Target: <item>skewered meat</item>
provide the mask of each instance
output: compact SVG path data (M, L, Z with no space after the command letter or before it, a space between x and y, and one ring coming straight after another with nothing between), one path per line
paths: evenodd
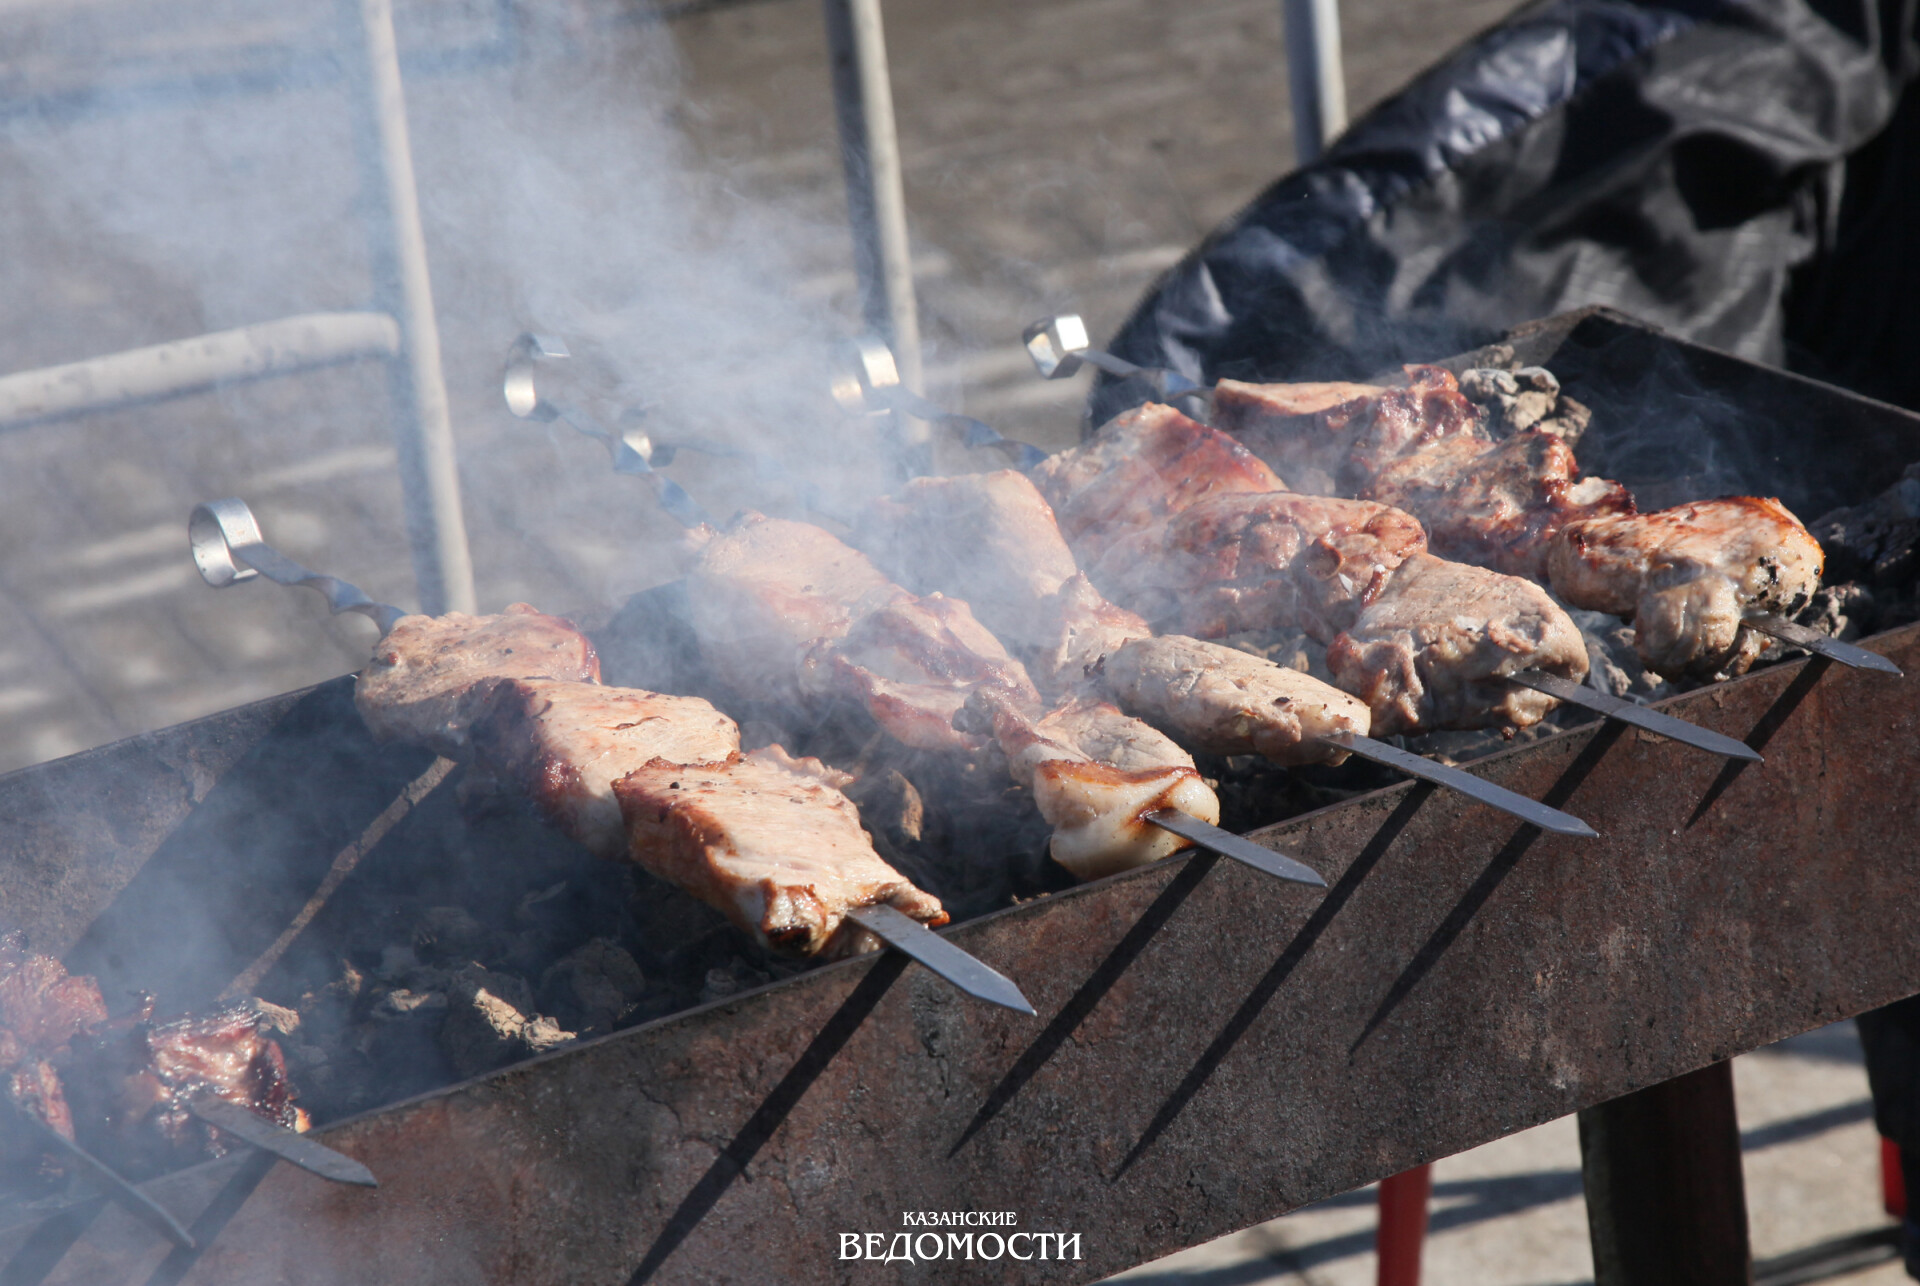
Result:
M703 699L599 686L596 674L573 680L502 674L522 652L494 647L468 683L451 663L430 672L444 700L437 716L401 725L412 735L443 735L448 722L459 722L462 750L530 796L560 828L602 857L626 857L714 905L769 945L803 954L842 953L871 944L869 935L840 931L846 908L881 899L932 923L945 921L940 905L886 865L873 850L850 802L836 788L848 781L812 760L792 760L776 745L742 758L737 724ZM651 774L672 777L671 797L654 823L637 824L620 786L629 782L641 798ZM422 623L413 636L432 638L438 658L470 656L457 631L472 618L405 619ZM382 710L407 702L399 678L383 676ZM879 661L886 648L878 640L859 654ZM876 611L866 621L896 619Z
M770 948L797 954L836 957L872 947L871 936L844 917L855 907L885 904L934 927L949 919L938 900L916 888L876 854L853 805L838 789L853 780L813 759L794 759L776 746L708 763L683 765L657 760L613 783L635 858L646 868L723 911L735 924Z
M15 1107L29 1113L67 1139L75 1138L71 1107L54 1063L76 1035L106 1020L107 1015L97 982L89 976L68 974L57 960L25 951L16 935L0 936L0 1086ZM12 1166L11 1158L37 1154L37 1149L10 1112L0 1111L0 1159ZM48 1166L23 1166L10 1179L29 1184L50 1174ZM0 1181L0 1188L16 1186L14 1181Z
M1626 488L1606 478L1580 479L1573 451L1560 436L1534 428L1495 442L1478 407L1464 396L1450 373L1438 367L1408 366L1408 387L1395 389L1364 385L1255 385L1223 380L1215 401L1218 421L1263 459L1293 478L1296 489L1355 495L1403 509L1424 524L1433 553L1546 582L1546 542L1567 521L1634 511Z
M673 763L704 763L723 759L740 749L738 725L703 699L536 678L495 680L470 735L477 758L531 797L561 829L598 855L612 860L627 855L627 836L612 788L613 782L659 758Z
M1202 425L1167 405L1149 403L1112 419L1080 447L1053 455L1033 468L1032 478L1057 515L1060 530L1074 547L1095 530L1113 534L1151 527L1206 496L1235 491L1263 492L1287 489L1277 474L1233 438Z
M1575 625L1542 588L1526 580L1417 553L1403 563L1349 629L1328 646L1328 661L1341 687L1367 700L1376 737L1422 729L1533 725L1555 704L1552 698L1501 678L1534 667L1575 681L1584 677L1589 663L1584 641Z
M1177 635L1128 641L1105 660L1104 680L1126 709L1168 731L1194 750L1221 755L1258 754L1285 765L1342 762L1347 753L1318 740L1331 732L1369 733L1371 718L1367 704L1305 674L1229 647Z
M1195 504L1174 518L1159 536L1157 556L1129 551L1127 557L1102 557L1093 577L1152 621L1205 638L1288 623L1325 644L1353 622L1403 561L1427 547L1420 525L1404 513L1376 503L1274 492L1221 495Z
M1424 523L1434 553L1544 582L1548 580L1548 553L1551 537L1570 521L1634 513L1633 497L1621 483L1597 477L1581 479L1572 450L1559 436L1532 428L1493 444L1468 435L1451 436L1386 464L1359 489L1360 496L1404 509Z
M1688 675L1704 678L1745 672L1765 642L1740 621L1749 610L1792 615L1806 606L1819 583L1824 554L1809 532L1777 499L1739 497L1683 505L1650 514L1593 519L1567 525L1551 543L1550 566L1554 590L1576 606L1632 618L1637 652L1649 668L1669 677Z
M279 1045L266 1035L264 1019L249 1005L154 1024L149 1000L138 1014L77 1038L66 1080L74 1106L78 1141L99 1156L111 1158L128 1177L143 1177L230 1151L228 1137L191 1114L188 1106L196 1097L209 1096L243 1107L282 1128L305 1129L304 1115L293 1105L294 1093Z
M150 998L132 1017L109 1021L96 979L68 973L55 959L25 951L16 936L0 937L0 1080L13 1104L135 1178L225 1153L226 1137L189 1115L188 1104L201 1095L217 1096L287 1128L304 1128L278 1045L265 1035L262 1019L249 1005L153 1024ZM0 1114L0 1187L17 1187L57 1177L58 1167L9 1111Z
M876 542L906 562L905 574L970 597L985 595L995 606L994 627L1019 640L1053 692L1103 684L1129 714L1144 717L1185 746L1222 753L1262 753L1283 763L1340 762L1346 752L1312 741L1337 727L1365 733L1368 717L1365 705L1315 680L1247 654L1177 636L1155 639L1142 618L1109 602L1078 571L1049 506L1029 479L1009 470L995 473L918 479L878 509ZM1172 520L1175 527L1212 508L1270 499L1297 508L1365 510L1370 518L1389 514L1418 541L1418 526L1389 510L1282 493L1235 493L1203 499ZM1328 548L1358 556L1359 539L1346 530L1320 532ZM1089 749L1093 759L1118 764L1113 756ZM1168 582L1184 579L1176 566Z
M868 559L818 526L745 513L702 545L687 579L692 622L713 671L746 699L796 705L804 701L799 674L815 642L843 637L869 599L885 602L900 592Z
M1294 626L1329 645L1329 662L1340 686L1368 701L1376 733L1538 722L1553 700L1497 680L1498 676L1536 667L1577 679L1586 673L1586 656L1577 630L1546 594L1516 578L1441 560L1424 552L1424 534L1408 515L1375 503L1276 491L1199 498L1183 483L1181 504L1161 506L1163 519L1110 528L1089 524L1070 540L1088 558L1090 579L1156 623L1180 623L1190 634L1217 636L1246 629ZM1472 408L1440 382L1427 381L1393 399L1379 395L1367 427L1340 442L1349 461L1397 451L1423 438L1416 417L1430 413L1449 432L1467 432ZM1090 467L1095 455L1086 446L1064 453L1053 473L1091 491L1102 484ZM1130 486L1134 513L1148 513L1151 479L1134 476Z
M416 615L402 618L377 645L371 664L356 678L355 705L378 741L409 741L456 760L467 758L469 727L486 694L483 685L495 678L538 678L597 683L600 674L598 658L590 642L567 620L542 614L522 602L495 616L475 616L454 612L436 617Z
M1054 860L1081 879L1093 879L1157 861L1189 845L1187 841L1142 819L1145 812L1172 808L1213 824L1219 820L1219 801L1183 749L1108 703L1086 700L1070 701L1036 721L998 694L983 690L976 694L972 709L986 713L1015 780L1032 790L1038 809L1053 829L1049 852Z
M919 599L888 581L864 558L818 529L752 515L715 540L720 556L702 561L690 583L696 633L720 645L729 619L715 604L727 603L761 621L774 615L771 604L797 603L792 616L800 622L779 639L772 628L760 629L757 656L762 666L780 663L775 641L803 658L794 690L804 694L851 694L860 698L883 728L909 747L977 751L985 745L975 730L994 726L990 721L957 719L966 704L982 703L1029 727L1042 704L1025 671L975 619L964 601L934 593ZM1161 797L1176 786L1182 799L1203 793L1215 817L1218 803L1193 770L1191 759L1159 735L1110 708L1102 752L1119 753L1130 736L1154 747L1157 757L1147 773L1099 762L1084 749L1065 747L1058 758L1072 770L1013 765L1015 780L1032 785L1043 816L1055 826L1054 851L1070 869L1121 869L1149 850L1160 856L1187 843L1137 820L1145 797ZM725 681L751 689L755 676L726 670ZM803 638L807 630L822 627L842 629L839 637ZM1050 583L1044 570L1030 579L1035 591ZM1161 762L1171 753L1177 773Z
M1024 669L976 619L965 602L933 593L920 599L888 580L867 558L816 526L748 513L705 545L688 580L692 623L714 669L724 683L747 699L817 706L838 697L859 702L889 734L910 747L966 752L979 748L978 739L954 730L951 722L974 685L1000 687L1014 699L1036 704L1039 697Z
M988 473L914 479L895 497L881 500L866 513L858 537L899 581L922 591L943 590L965 600L984 625L1017 652L1044 689L1057 693L1077 686L1108 652L1126 640L1151 634L1144 619L1106 600L1081 573L1049 506L1030 478L1011 469Z
M1287 476L1296 489L1351 494L1387 463L1456 435L1488 443L1479 408L1461 394L1451 373L1434 366L1407 366L1407 386L1396 388L1352 384L1262 385L1222 380L1214 394L1215 420L1264 461Z
M1818 582L1821 557L1810 532L1776 501L1747 497L1692 504L1636 518L1632 496L1617 481L1580 477L1572 451L1563 438L1543 428L1529 428L1495 443L1448 373L1435 367L1408 367L1408 390L1359 386L1221 384L1216 412L1262 458L1303 478L1312 467L1359 496L1403 508L1425 523L1434 553L1535 579L1577 607L1612 612L1635 621L1636 649L1647 667L1670 678L1737 674L1749 667L1764 641L1739 624L1743 611L1800 611Z

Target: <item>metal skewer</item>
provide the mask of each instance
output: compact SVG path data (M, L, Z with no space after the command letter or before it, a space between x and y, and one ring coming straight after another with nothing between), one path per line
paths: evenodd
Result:
M1303 863L1257 844L1252 841L1175 809L1159 809L1142 814L1143 819L1165 830L1193 841L1197 845L1244 864L1275 878L1319 888L1327 888L1325 879Z
M885 410L901 412L929 422L956 434L969 449L1005 445L1015 452L1014 467L1025 471L1045 459L1047 454L1032 445L1005 437L983 421L951 412L921 396L903 382L892 350L878 339L867 335L851 342L852 359L847 377L835 383L833 394L843 408L856 415Z
M1064 314L1041 319L1026 327L1022 333L1022 340L1036 368L1043 378L1050 380L1070 377L1084 363L1121 378L1143 377L1161 398L1169 400L1192 395L1203 400L1211 396L1210 389L1169 368L1142 366L1092 346L1083 318L1077 314Z
M1762 762L1762 756L1744 743L1670 715L1649 709L1573 681L1534 668L1507 677L1513 682L1653 733L1717 755L1753 762Z
M1819 631L1771 613L1752 613L1743 618L1744 624L1760 632L1820 655L1846 666L1903 676L1903 672L1887 658L1851 644L1845 643Z
M384 634L402 617L413 614L391 605L375 602L354 585L334 577L313 572L266 544L251 509L240 499L230 498L197 505L190 516L188 533L192 557L205 582L219 589L264 575L282 585L310 587L324 595L333 614L355 612L371 618Z
M848 916L893 948L902 951L963 992L982 1000L1032 1016L1037 1013L1011 980L892 906L870 905L849 910Z
M1598 833L1580 819L1461 770L1447 766L1367 736L1337 731L1319 739L1365 758L1453 790L1554 833L1586 838L1597 838Z
M376 1188L379 1182L364 1165L296 1132L270 1123L244 1107L208 1095L192 1101L187 1108L194 1116L256 1148L270 1153L300 1168L334 1182Z
M182 1249L193 1250L197 1246L191 1235L172 1215L103 1162L52 1127L26 1106L16 1103L16 1111L45 1141L73 1161L92 1180L104 1188L114 1202Z
M563 420L580 433L599 441L608 449L614 472L643 477L654 490L664 510L690 529L712 521L680 484L654 469L650 460L655 450L647 435L635 431L617 432L608 428L570 398L555 393L552 380L541 377L543 369L571 358L570 350L560 337L527 333L514 342L503 374L503 394L509 410L519 418L540 421Z

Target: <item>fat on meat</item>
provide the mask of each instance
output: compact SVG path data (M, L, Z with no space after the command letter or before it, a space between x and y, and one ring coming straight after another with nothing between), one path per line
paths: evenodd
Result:
M932 927L949 920L939 900L919 889L877 855L852 803L840 790L853 779L810 758L794 758L776 746L701 764L676 764L659 759L620 778L613 787L628 833L632 858L647 870L707 902L768 948L796 955L835 958L875 947L874 938L846 916L857 907L886 904Z
M1169 733L1192 750L1219 755L1257 754L1284 765L1343 762L1348 753L1321 740L1332 732L1368 733L1372 722L1368 704L1313 677L1231 647L1178 635L1129 640L1105 660L1104 681L1125 709Z
M467 759L469 730L491 680L502 678L539 678L596 683L600 676L599 660L590 641L568 620L543 614L522 602L497 615L477 616L452 611L440 616L413 615L401 618L376 646L371 663L357 676L354 704L377 740L416 743L452 759Z
M1794 615L1807 605L1820 580L1825 557L1816 539L1776 498L1734 497L1686 504L1648 514L1601 517L1568 524L1553 538L1548 561L1554 591L1574 606L1629 618L1634 625L1636 650L1646 667L1670 678L1689 676L1706 679L1739 674L1749 668L1767 640L1742 624L1744 614L1755 611Z
M479 760L530 797L559 828L599 856L615 860L627 855L627 836L612 783L655 760L685 763L717 762L741 749L736 723L703 699L586 683L536 679L496 679L472 730L472 744Z
M1589 662L1583 636L1547 591L1530 581L1422 553L1407 558L1349 628L1328 647L1328 663L1342 688L1363 698L1372 710L1373 736L1439 728L1470 728L1506 724L1521 728L1537 722L1556 704L1549 696L1507 681L1504 677L1532 667L1575 681L1585 677Z
M1191 756L1172 741L1109 703L1083 698L1068 701L1038 718L991 694L982 694L973 708L985 711L1015 781L1028 787L1043 818L1053 827L1049 851L1052 859L1084 881L1159 861L1191 843L1144 820L1145 812L1172 808L1213 824L1219 821L1219 799L1194 767Z

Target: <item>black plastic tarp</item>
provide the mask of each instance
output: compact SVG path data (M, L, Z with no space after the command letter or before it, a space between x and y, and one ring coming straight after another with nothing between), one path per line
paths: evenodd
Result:
M1112 343L1121 356L1204 379L1358 379L1399 364L1472 348L1511 324L1593 303L1612 305L1684 337L1761 361L1790 365L1911 406L1920 398L1920 91L1907 92L1920 68L1913 0L1683 0L1677 3L1541 0L1474 39L1357 122L1317 162L1278 181L1159 281ZM1095 391L1096 420L1146 396L1139 388L1108 382Z

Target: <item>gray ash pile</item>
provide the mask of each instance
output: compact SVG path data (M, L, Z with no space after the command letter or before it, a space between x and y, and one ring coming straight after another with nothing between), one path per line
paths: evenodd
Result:
M1832 510L1809 525L1827 556L1827 587L1814 624L1846 640L1920 620L1920 464L1909 465L1895 484L1864 504Z

